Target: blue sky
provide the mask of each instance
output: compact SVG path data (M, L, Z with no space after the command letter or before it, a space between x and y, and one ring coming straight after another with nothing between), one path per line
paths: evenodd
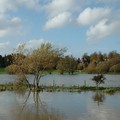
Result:
M67 47L68 50L66 54L75 56L76 57L81 57L85 53L91 54L96 51L98 52L107 53L114 50L120 53L120 0L0 0L0 54L3 55L11 53L18 45L22 43L26 43L26 48L36 48L43 42L49 42L53 43L56 47Z

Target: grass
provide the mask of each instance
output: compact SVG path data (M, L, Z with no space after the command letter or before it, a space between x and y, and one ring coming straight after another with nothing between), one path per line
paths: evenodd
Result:
M95 86L40 86L36 89L34 89L34 88L31 84L32 91L37 91L41 92L39 91L54 92L75 92L90 91L98 91L98 90L102 92L112 94L116 92L120 92L120 87L100 87L96 88ZM0 91L7 91L5 90L9 91L24 90L29 90L27 89L29 88L24 85L9 84L0 84Z
M60 71L59 70L47 71L48 70L44 71L44 74L60 74ZM80 74L87 74L87 72L81 71L75 71L73 75ZM69 75L69 73L68 72L64 72L63 76L64 75Z
M27 87L24 85L18 85L10 83L8 84L0 84L0 91L7 91L5 90L9 91L22 90L27 90Z
M107 73L110 75L120 75L120 71L119 73L112 72Z
M0 74L6 74L5 69L6 68L0 68Z

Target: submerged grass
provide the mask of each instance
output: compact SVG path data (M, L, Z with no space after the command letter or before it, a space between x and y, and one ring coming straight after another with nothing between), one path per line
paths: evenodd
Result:
M9 91L22 90L27 90L27 87L24 85L18 85L10 83L11 84L0 84L0 91L4 91L8 90Z
M112 94L116 92L120 92L120 87L100 87L96 88L96 86L63 86L65 85L61 86L44 86L44 85L37 87L39 88L34 88L31 84L31 90L34 91L34 90L40 92L44 91L49 92L75 92L90 91L98 91L98 90L102 92ZM27 86L23 85L18 85L10 83L11 84L0 84L0 91L7 91L5 90L9 91L24 90L29 90L29 88Z

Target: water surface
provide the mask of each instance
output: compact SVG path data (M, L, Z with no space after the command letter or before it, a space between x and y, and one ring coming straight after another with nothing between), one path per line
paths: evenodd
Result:
M87 74L71 75L64 75L50 74L52 75L47 75L41 78L40 84L47 85L53 85L53 81L54 81L56 85L63 85L67 86L78 85L84 85L84 84L86 80L86 84L90 86L94 86L96 84L91 80L94 75L92 74ZM114 87L118 86L119 88L120 84L120 75L105 75L106 79L105 82L106 83L100 86L106 86L108 87L109 86ZM5 83L14 82L14 81L16 77L15 75L11 75L3 74L5 75L0 75L0 83ZM33 83L34 76L32 75L27 75L28 79L29 79L30 83Z
M7 92L0 92L0 120L28 120L29 117L29 120L47 120L51 117L51 120L119 120L120 118L120 103L119 105L120 99L120 94L118 93L117 93L113 95L104 94L99 92L84 92L78 93L58 92L45 92L35 93L37 94L31 93L29 94L28 92L24 93L14 92L9 92L5 91Z

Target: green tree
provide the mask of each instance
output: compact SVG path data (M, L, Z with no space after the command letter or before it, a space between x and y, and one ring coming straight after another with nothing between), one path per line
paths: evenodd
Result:
M66 56L63 58L58 62L57 69L60 70L60 71L63 75L64 72L69 72L67 73L72 74L76 71L77 67L77 60L72 56Z
M83 70L84 68L84 64L83 63L79 63L77 66L77 70Z
M57 68L60 72L60 74L64 74L64 73L66 69L65 59L63 58L62 58L58 61Z

